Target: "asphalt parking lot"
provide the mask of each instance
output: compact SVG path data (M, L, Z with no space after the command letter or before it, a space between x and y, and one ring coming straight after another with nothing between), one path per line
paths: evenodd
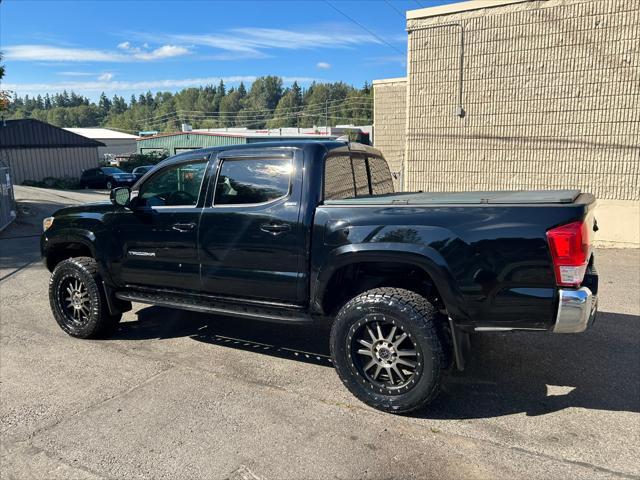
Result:
M47 291L49 273L39 260L38 238L42 216L64 205L107 198L105 192L65 192L16 187L22 217L0 235L0 477L5 478L303 479L514 478L640 478L640 250L599 250L600 315L595 326L584 334L567 336L540 333L492 334L476 338L467 371L449 376L443 392L429 409L410 416L393 416L370 409L350 395L330 366L326 326L294 327L189 313L136 304L110 340L84 341L69 337L58 328L50 312Z

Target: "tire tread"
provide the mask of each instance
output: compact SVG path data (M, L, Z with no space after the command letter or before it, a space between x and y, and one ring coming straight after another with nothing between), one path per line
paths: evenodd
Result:
M339 377L345 386L359 398L372 407L381 410L396 413L406 413L423 408L435 398L439 392L442 378L446 363L446 357L436 320L436 308L422 296L412 291L393 287L382 287L366 291L347 302L340 310L334 321L334 327L351 310L361 304L368 304L372 301L395 302L410 313L411 318L418 318L423 321L412 322L413 326L421 330L425 339L430 342L429 346L433 354L431 365L431 375L432 381L428 390L419 401L404 405L389 401L389 397L372 392L364 396L358 394L353 387L354 379L345 375L341 369L336 368ZM336 328L332 328L331 335L331 344L332 356L335 362L335 347L342 339L336 338L338 333Z

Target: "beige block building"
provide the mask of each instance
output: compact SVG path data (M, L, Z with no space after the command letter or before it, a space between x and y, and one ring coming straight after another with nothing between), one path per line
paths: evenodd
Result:
M640 247L640 3L636 0L478 0L407 12L408 45L407 80L374 81L374 142L391 160L392 170L402 163L404 189L439 191L579 188L598 197L599 243ZM403 112L405 137L399 136L399 118Z
M383 152L393 174L395 187L398 190L402 189L402 177L404 166L406 123L406 77L373 81L374 103L374 125L381 125L375 131L374 145Z

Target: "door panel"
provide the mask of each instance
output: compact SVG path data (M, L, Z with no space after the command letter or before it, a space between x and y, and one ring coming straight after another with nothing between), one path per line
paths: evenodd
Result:
M121 257L119 277L122 283L126 284L198 291L200 287L200 263L198 253L198 225L205 197L201 192L205 180L208 162L201 154L195 158L187 157L182 161L170 164L158 171L143 183L133 202L131 210L118 216L117 232Z
M300 286L306 280L299 262L304 256L304 232L299 223L301 182L302 178L302 156L287 155L267 158L264 153L260 156L238 159L228 158L220 159L216 184L214 206L204 209L201 216L199 235L202 289L207 293L225 296L301 304L304 300ZM286 171L286 190L282 189Z
M122 243L123 258L120 277L125 284L131 284L179 289L199 290L199 283L200 266L197 251L197 226L201 208L187 208L182 207L174 209L167 208L159 209L152 208L130 212L120 221L118 234Z

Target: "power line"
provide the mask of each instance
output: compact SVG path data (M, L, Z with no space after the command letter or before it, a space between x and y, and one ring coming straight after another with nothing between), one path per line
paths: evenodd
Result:
M355 109L350 116L337 117L329 116L330 112L333 115L342 113L342 107L338 105L325 109L318 109L312 112L298 112L286 114L280 114L269 117L255 117L242 115L242 112L235 112L220 116L216 116L197 114L174 113L168 119L146 122L139 122L147 128L151 128L177 120L182 121L189 121L220 120L227 122L232 122L236 124L243 124L250 125L264 123L269 121L308 118L337 118L368 119L368 116L360 116L357 114L363 114L367 107L356 106Z
M175 113L167 118L160 120L143 122L139 122L147 127L158 126L176 120L184 121L201 120L215 120L232 121L236 123L241 123L243 122L253 124L276 120L280 120L315 117L313 118L320 118L331 113L340 113L343 107L337 105L326 109L322 108L311 111L280 114L269 117L243 115L242 112L230 112L227 114L216 115ZM367 107L356 106L350 108L362 111ZM366 117L356 117L360 119ZM341 117L345 119L350 117Z
M328 0L323 1L333 9L358 26L380 41L385 44L399 53L404 55L404 52L400 50L368 28L361 24L329 2Z
M264 113L251 113L251 110L241 110L237 112L227 112L213 111L215 112L178 110L161 115L137 119L137 121L147 123L156 123L166 121L171 117L182 116L192 116L196 115L209 117L234 116L240 116L250 118L259 118L268 119L271 115L276 113L275 109L273 110L265 110ZM350 108L368 108L372 107L372 103L370 99L366 100L361 100L353 98L351 99L338 100L325 104L321 104L305 105L288 109L282 109L278 111L278 115L286 114L322 112L327 108L331 109L347 107Z
M384 0L384 2L400 15L403 19L403 20L405 19L405 15L403 15L403 13L394 6L392 2L388 0Z
M362 103L371 104L372 100L371 97L365 96L354 96L349 98L333 100L326 102L328 104L326 105L341 104ZM172 116L176 113L200 113L216 115L220 115L220 112L215 112L180 110L160 115L156 115L139 119L141 121L145 121L157 119L161 119L168 116ZM307 109L324 108L324 104L317 103L310 105L302 105L295 107L289 107L281 109L281 111L301 111ZM266 115L270 113L274 113L277 109L277 107L273 109L244 109L240 111L244 114L259 115Z

